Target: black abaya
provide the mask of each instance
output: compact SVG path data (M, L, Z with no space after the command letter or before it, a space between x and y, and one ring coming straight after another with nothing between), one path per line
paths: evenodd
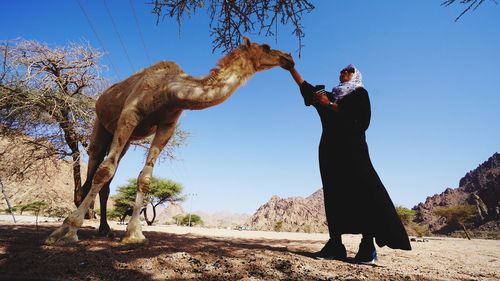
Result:
M338 102L338 111L318 105L313 104L314 93L318 88L304 82L300 87L306 106L314 105L317 110L321 120L323 129L319 149L319 157L320 169L323 186L325 206L328 226L331 237L347 233L370 235L374 237L377 244L381 247L386 245L391 248L398 249L410 250L411 248L406 231L384 186L378 176L371 162L365 137L365 132L369 125L371 113L368 92L363 88L358 88Z

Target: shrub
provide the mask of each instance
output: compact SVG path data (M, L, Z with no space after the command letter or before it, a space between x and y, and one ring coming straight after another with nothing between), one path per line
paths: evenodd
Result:
M281 232L283 228L283 221L279 221L275 223L274 227L274 231L279 232Z
M403 224L406 226L410 225L413 221L416 215L416 211L414 210L412 210L402 206L396 206L396 211L400 218Z
M470 241L470 237L468 233L465 225L469 222L476 217L477 213L476 207L472 205L458 205L454 206L436 208L433 212L437 215L445 218L448 225L454 227L452 226L457 226L461 227L465 234Z

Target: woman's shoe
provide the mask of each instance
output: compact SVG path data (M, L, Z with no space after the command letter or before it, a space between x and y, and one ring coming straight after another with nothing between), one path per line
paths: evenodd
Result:
M346 252L345 246L342 244L334 244L330 239L319 252L314 253L314 257L317 259L323 259L342 260L346 260L347 255Z
M373 236L364 233L360 244L359 245L359 249L355 257L355 261L359 263L366 264L375 264L377 260L377 253L374 244L373 240Z
M355 257L355 261L362 264L367 264L371 265L376 264L376 263L378 260L377 253L375 249L373 249L373 250L369 252L367 251L361 251L363 250L358 251L358 252Z

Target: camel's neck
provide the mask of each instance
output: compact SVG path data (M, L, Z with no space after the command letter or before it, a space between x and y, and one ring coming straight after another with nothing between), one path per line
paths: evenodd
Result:
M189 109L202 109L216 105L221 103L234 93L235 90L253 76L256 72L252 63L247 59L241 56L237 56L230 62L211 71L209 75L201 79L197 80L194 87L188 87L185 94L180 98L184 108Z

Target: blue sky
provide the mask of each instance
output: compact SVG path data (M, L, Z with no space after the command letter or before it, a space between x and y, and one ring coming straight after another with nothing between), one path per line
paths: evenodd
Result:
M265 43L294 55L297 69L309 82L333 88L338 82L338 70L352 62L361 70L372 104L372 121L367 136L372 161L395 204L411 207L448 187L457 187L459 179L500 149L500 7L488 1L476 11L454 22L462 7L441 8L439 0L387 1L352 0L348 1L311 1L317 6L313 13L303 17L305 35L302 56L298 58L297 43L289 27L280 27L278 39L247 34L253 41ZM279 67L258 74L223 104L201 111L186 111L181 118L181 127L192 134L186 146L177 151L178 160L161 163L155 167L154 175L175 180L184 185L186 193L194 193L193 210L213 211L222 210L252 213L273 195L284 197L309 195L321 187L317 157L317 149L322 127L314 109L304 106L297 88L289 74ZM128 61L102 1L81 1L101 39L102 45L92 31L76 1L3 1L1 5L0 40L19 38L40 40L53 46L86 40L94 47L105 50L117 71L113 71L107 57L101 61L111 69L103 74L114 83L151 64L142 46L129 1L106 0L131 59L132 67ZM158 25L149 5L141 1L133 1L151 61L174 60L188 73L198 76L206 74L221 56L220 52L213 53L208 28L209 21L204 11L183 23L180 32L174 20L166 19ZM132 150L123 158L111 189L138 175L145 161L142 150Z

